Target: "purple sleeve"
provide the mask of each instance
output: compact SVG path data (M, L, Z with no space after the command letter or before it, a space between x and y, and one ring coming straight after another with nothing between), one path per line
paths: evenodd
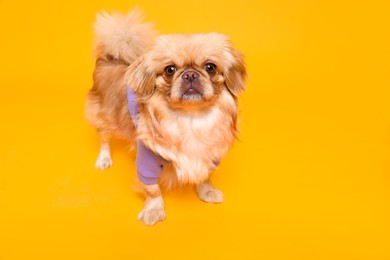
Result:
M137 157L136 161L137 173L138 177L142 183L149 185L158 183L160 176L162 172L163 166L162 158L161 158L151 151L144 145L142 141L138 140L137 145Z
M140 181L146 185L157 184L163 168L163 159L147 148L141 140L137 140L137 156L136 161L137 175ZM128 105L129 111L136 128L138 126L137 118L139 111L139 105L136 101L137 97L130 87L127 91Z
M137 97L136 95L130 87L127 88L127 93L128 109L133 122L137 129L138 123L137 124L139 110L139 105L137 101Z

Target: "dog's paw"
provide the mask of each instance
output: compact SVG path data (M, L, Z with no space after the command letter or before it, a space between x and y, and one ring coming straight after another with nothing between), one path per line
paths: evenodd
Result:
M150 226L155 224L161 221L165 220L166 216L165 212L163 208L153 208L149 209L144 209L140 212L138 216L138 220L142 220L144 224Z
M96 162L95 166L97 169L104 170L112 166L112 162L111 158L107 156L103 156L101 157L99 156Z
M214 188L214 189L201 190L198 194L199 198L203 201L209 203L221 203L225 200L224 199L222 191L218 190Z

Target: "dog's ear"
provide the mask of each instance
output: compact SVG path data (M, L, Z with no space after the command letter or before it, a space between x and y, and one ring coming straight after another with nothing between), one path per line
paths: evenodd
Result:
M240 95L239 94L245 90L246 86L245 87L245 82L247 77L247 73L243 56L240 52L233 48L230 48L230 54L232 58L232 63L231 61L230 66L226 67L224 73L225 83L230 92L236 97Z
M148 64L148 59L146 55L141 56L128 67L126 75L127 82L127 86L133 89L134 93L136 93L138 97L141 101L147 99L152 96L155 90L155 80L156 76L155 74L154 67Z

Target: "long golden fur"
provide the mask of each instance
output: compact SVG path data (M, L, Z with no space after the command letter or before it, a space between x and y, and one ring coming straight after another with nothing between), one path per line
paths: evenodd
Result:
M195 184L201 199L208 202L222 202L222 193L213 188L209 180L212 171L230 148L237 134L237 97L245 88L246 71L242 55L234 49L226 36L217 33L166 35L156 36L150 24L140 23L141 13L136 10L125 16L118 14L109 15L105 13L98 15L95 26L97 62L93 77L94 84L88 95L86 103L86 118L91 125L98 130L102 141L102 148L96 166L102 169L112 166L108 143L111 137L119 137L128 140L141 140L152 151L171 163L164 168L159 184L169 189L182 184ZM144 185L147 196L145 207L139 217L146 225L151 225L165 218L159 185ZM137 94L140 107L137 130L129 114L126 93L128 86ZM192 82L186 81L185 77L196 80L196 84ZM166 69L171 66L172 74Z

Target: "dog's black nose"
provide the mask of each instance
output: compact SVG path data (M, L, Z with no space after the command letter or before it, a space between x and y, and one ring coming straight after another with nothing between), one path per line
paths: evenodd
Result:
M186 81L190 83L194 81L201 76L200 75L198 72L190 70L191 71L187 71L182 74L181 78Z

